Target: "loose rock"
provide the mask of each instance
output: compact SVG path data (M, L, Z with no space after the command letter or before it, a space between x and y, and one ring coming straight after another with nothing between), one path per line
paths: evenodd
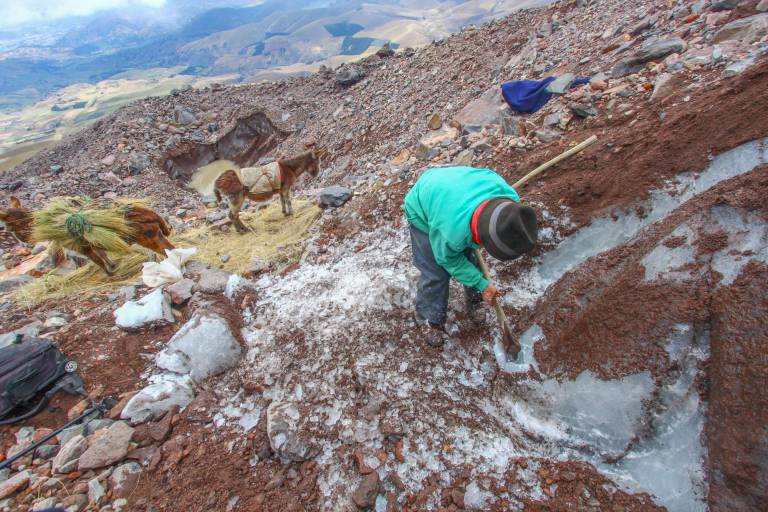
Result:
M67 474L77 469L79 458L86 450L88 446L88 440L82 435L76 435L64 444L59 452L54 459L52 465L52 472L58 474Z
M372 508L375 504L380 488L380 482L378 474L376 472L372 472L364 477L361 482L352 495L352 499L357 507L364 510Z
M350 199L352 195L352 191L350 189L340 186L331 186L323 189L320 193L319 199L321 207L340 207Z
M93 436L89 443L89 447L82 455L79 460L78 469L82 471L104 467L124 459L127 453L132 435L134 430L126 423L122 421L118 421L107 429L102 429Z

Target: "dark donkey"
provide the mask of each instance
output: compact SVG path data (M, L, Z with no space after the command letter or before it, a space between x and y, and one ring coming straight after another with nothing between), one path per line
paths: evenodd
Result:
M242 233L246 232L247 228L240 218L239 213L245 198L255 201L263 201L272 197L275 193L279 193L282 206L282 212L286 215L293 215L290 195L292 187L300 175L307 171L313 178L317 176L320 170L320 161L327 153L325 149L318 149L303 153L293 158L282 159L264 166L242 168L239 173L234 170L227 170L217 177L214 184L214 191L217 201L221 202L223 195L227 197L229 204L229 217L238 232Z

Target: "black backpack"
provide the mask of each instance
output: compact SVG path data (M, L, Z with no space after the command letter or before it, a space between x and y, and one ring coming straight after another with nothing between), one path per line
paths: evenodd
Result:
M0 349L0 426L15 423L35 415L47 405L50 398L60 389L72 394L85 394L82 380L76 372L77 368L76 362L67 360L54 344L49 340L41 338L24 338L19 334L14 344Z

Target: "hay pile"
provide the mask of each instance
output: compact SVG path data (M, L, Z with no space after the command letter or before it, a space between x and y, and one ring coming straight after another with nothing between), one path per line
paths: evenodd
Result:
M206 224L172 237L172 242L178 247L196 247L198 252L193 258L229 272L241 274L248 270L254 257L259 257L270 262L287 263L297 262L303 250L301 243L308 235L309 229L320 214L320 209L310 202L297 200L294 204L294 216L286 217L282 214L279 202L274 202L263 210L240 213L241 219L253 230L241 235L233 229L226 232ZM110 253L109 257L117 266L114 276L108 277L96 264L90 263L69 273L52 272L15 291L12 297L15 302L26 307L32 307L50 300L59 300L76 294L106 292L125 285L135 283L139 280L144 262L161 259L158 255L142 247L134 245L129 252L121 254ZM229 256L228 262L222 262L222 256Z
M32 307L51 300L59 300L76 294L106 292L118 287L136 282L141 273L143 263L147 261L153 261L160 256L139 246L132 251L124 254L110 254L110 259L117 265L113 277L108 276L100 267L91 263L67 273L56 271L36 279L28 285L18 288L12 295L12 300L18 304L27 307Z
M231 273L242 274L248 270L255 256L268 261L287 263L298 261L303 249L301 243L308 235L308 230L320 214L320 209L309 201L293 200L294 215L287 217L282 214L279 201L271 203L267 208L257 211L241 212L240 219L252 230L240 235L234 229L224 232L207 225L191 229L171 239L180 247L197 247L197 253L193 259L201 261ZM223 256L229 256L228 261L222 262Z

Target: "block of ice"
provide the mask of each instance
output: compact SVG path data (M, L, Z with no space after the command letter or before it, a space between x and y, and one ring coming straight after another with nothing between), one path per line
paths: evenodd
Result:
M188 374L195 382L199 382L213 375L219 374L235 365L241 354L241 349L226 320L217 314L199 310L172 338L166 348L157 355L156 362L160 368L180 374Z

